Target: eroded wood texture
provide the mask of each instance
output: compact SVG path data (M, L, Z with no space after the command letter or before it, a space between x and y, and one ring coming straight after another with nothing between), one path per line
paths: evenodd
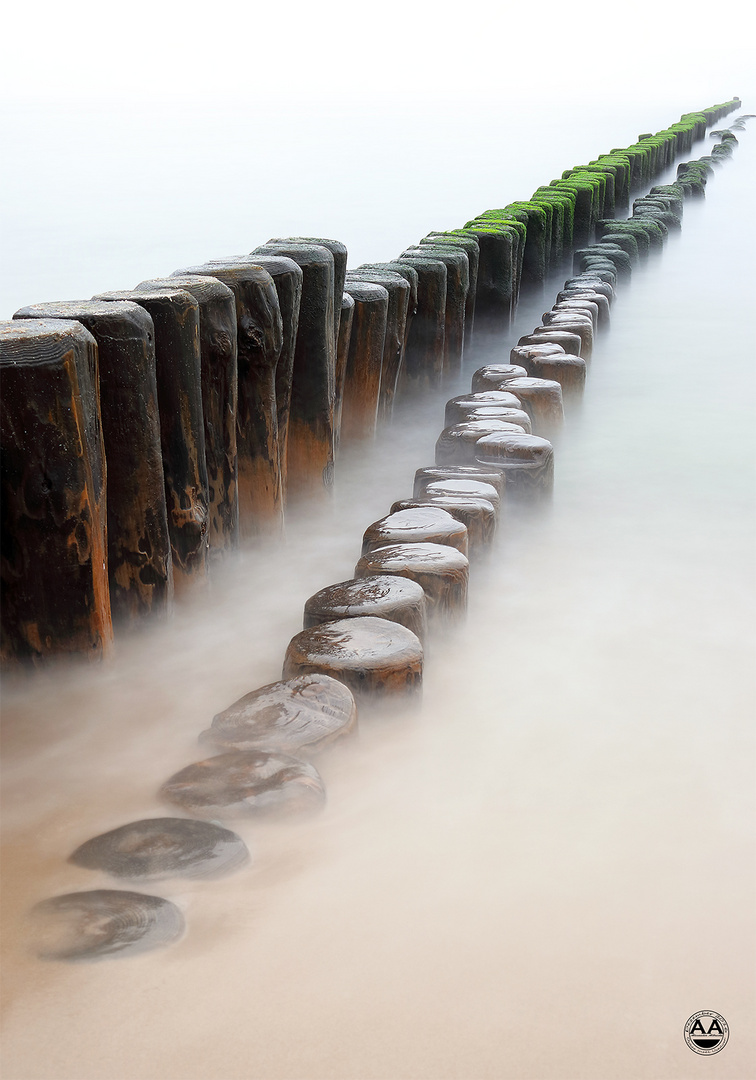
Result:
M283 327L277 292L270 274L258 264L245 258L217 260L175 272L174 276L194 274L216 278L233 291L236 308L238 369L237 438L237 458L239 529L242 540L279 535L283 527L283 511L275 386L276 370L283 342Z
M353 695L346 685L326 675L311 673L289 680L268 684L248 693L213 718L212 726L200 736L201 742L210 742L223 749L251 750L258 749L274 749L297 756L316 754L339 739L353 734L357 728L357 710Z
M352 691L360 707L387 697L415 697L421 689L423 666L423 647L418 637L404 626L383 618L364 616L325 623L303 630L292 639L287 648L283 669L284 680L313 671L330 675L345 683Z
M0 417L0 460L2 536L0 571L3 593L0 656L3 662L39 663L56 654L70 653L99 659L113 640L107 571L105 463L99 406L96 341L80 323L57 320L18 320L0 324L0 370L2 374L2 411Z
M420 585L410 580L388 575L377 575L337 583L320 590L306 601L304 609L304 629L338 619L372 616L399 623L414 633L422 643L426 636L426 601L424 591Z
M209 518L208 523L209 556L211 560L223 557L239 544L239 515L237 481L237 406L238 394L237 327L234 295L230 289L215 278L190 275L143 281L137 288L181 288L194 297L199 307L199 321L203 422L208 483Z
M286 815L319 810L325 802L325 789L320 775L311 764L278 751L259 750L231 751L192 764L172 776L160 789L161 798L199 817L214 818L239 818L271 814Z
M362 544L362 556L379 547L394 543L431 543L449 545L467 556L468 542L466 528L462 523L444 510L437 507L420 507L394 512L368 526L363 535Z
M321 245L276 240L258 248L250 255L282 255L292 259L303 271L302 294L294 360L287 458L289 497L296 502L331 490L333 482L336 348L334 303L336 303L334 257L330 250ZM338 295L339 313L341 291Z
M526 435L514 436L509 434L495 433L481 439L478 444L478 460L483 464L500 468L506 475L508 497L530 501L550 498L553 491L554 469L554 458L553 447L549 441L538 436Z
M156 378L154 329L151 317L140 305L131 302L71 301L33 305L16 311L14 319L74 319L87 328L97 342L99 362L99 392L107 477L107 563L112 617L116 628L152 614L166 614L173 598L173 574L164 485Z
M457 619L466 611L469 574L469 562L465 555L451 547L433 543L395 543L375 549L362 557L355 566L355 578L378 574L392 574L410 578L422 586L427 596L429 618L435 622Z
M144 308L152 318L155 332L156 369L165 491L175 588L178 592L206 579L208 543L208 488L202 410L201 368L199 334L199 304L188 292L175 288L116 291L98 294L92 299L107 301L132 301Z
M402 510L428 506L443 508L466 527L468 536L468 557L476 556L489 547L495 535L497 522L497 513L492 503L484 498L431 496L415 500L401 500L393 504L391 508L392 514Z
M505 481L499 469L485 469L480 466L444 466L434 465L420 468L416 470L414 481L413 492L416 497L421 497L426 491L429 484L451 480L471 480L475 482L487 483L492 486L499 500L504 496Z
M435 458L438 465L451 464L476 465L475 445L480 437L493 432L524 433L524 429L519 425L493 418L468 421L444 428L437 439L435 449Z

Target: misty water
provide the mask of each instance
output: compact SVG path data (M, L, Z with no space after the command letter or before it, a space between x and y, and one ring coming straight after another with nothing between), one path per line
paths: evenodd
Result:
M95 668L60 669L5 686L3 740L5 974L3 1076L10 1080L403 1080L689 1078L703 1070L682 1039L683 1024L699 1008L719 1011L731 1026L728 1047L705 1063L708 1076L744 1080L756 1065L754 1030L754 540L756 521L756 376L751 316L756 225L750 212L756 157L753 127L708 184L706 199L687 201L682 230L619 286L610 330L597 339L582 408L571 412L557 444L554 505L537 515L507 514L491 557L472 565L468 619L429 645L422 708L363 717L359 738L317 759L329 793L325 812L303 823L230 822L253 850L251 866L223 880L162 882L149 888L183 908L188 932L177 945L142 956L69 966L35 960L26 913L37 900L67 891L125 886L65 860L88 837L138 818L165 815L155 791L171 773L202 756L196 740L214 714L251 689L278 678L286 645L301 626L303 601L319 588L351 576L365 528L411 492L414 469L431 463L447 397L468 391L473 368L508 356L510 346L539 323L563 279L521 304L516 325L492 351L467 357L464 372L436 394L404 399L376 440L340 454L334 498L288 518L285 543L242 552L170 621L121 642L114 660ZM21 281L10 266L3 280L4 315L23 303L90 295L288 234L335 235L350 245L350 264L391 257L432 228L456 227L482 209L524 197L569 166L673 122L680 110L659 108L640 117L595 116L569 133L542 120L543 143L524 160L509 145L471 174L472 155L449 165L444 204L431 184L433 133L424 132L403 186L385 163L353 179L354 207L301 190L308 221L290 214L294 190L255 205L235 238L225 208L201 220L189 242L171 221L148 242L168 177L154 176L135 192L149 233L126 236L98 263L102 221L82 231L87 199L70 188L68 207L78 241L68 272L57 255L73 237L40 186L40 231L17 225L26 253ZM209 208L202 180L191 196Z

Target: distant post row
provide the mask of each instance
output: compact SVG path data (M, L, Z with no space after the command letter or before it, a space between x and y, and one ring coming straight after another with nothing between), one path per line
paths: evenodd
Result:
M438 387L447 372L459 371L465 352L508 329L522 288L539 287L577 251L588 265L615 247L630 255L655 243L675 212L679 193L703 190L702 166L688 163L674 192L653 188L653 202L636 203L627 223L612 216L718 120L740 105L738 99L684 116L670 128L569 170L525 201L486 211L457 229L430 234L391 261L348 269L345 244L320 238L275 238L246 256L206 262L124 291L100 293L91 300L33 304L0 325L0 369L2 373L2 627L0 657L4 663L38 663L55 654L104 655L121 629L169 612L174 594L205 580L214 563L242 543L281 534L285 508L329 492L339 446L374 434L405 386ZM602 251L584 250L598 239Z

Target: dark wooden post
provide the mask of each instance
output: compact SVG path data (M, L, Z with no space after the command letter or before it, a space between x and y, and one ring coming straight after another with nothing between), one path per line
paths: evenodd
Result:
M348 281L369 281L382 286L388 292L388 304L387 319L381 375L381 382L378 413L379 422L387 420L391 417L400 374L402 368L410 305L411 287L407 279L394 271L360 270L348 272Z
M341 420L341 436L344 442L373 437L376 429L389 296L387 290L380 285L350 278L345 285L345 290L355 301L352 327L345 376Z
M342 293L341 310L337 348L335 375L334 439L334 450L338 449L340 440L344 385L354 316L355 301L348 293Z
M445 329L447 269L441 260L408 255L395 261L400 264L405 262L418 273L417 311L411 323L405 351L405 362L404 369L406 381L414 385L433 387L439 385L443 370ZM394 265L387 264L392 270Z
M376 270L382 272L396 273L406 281L410 288L409 304L406 323L404 345L405 353L400 369L398 385L402 384L405 373L406 361L406 350L413 320L417 314L418 308L418 296L419 276L417 270L402 262L385 262L383 263L368 263L362 264L357 268L357 272Z
M268 244L296 242L295 243L313 244L324 247L331 252L334 262L334 293L336 300L334 307L334 337L338 342L341 310L337 299L343 294L348 257L347 247L342 242L324 238L290 237L269 240Z
M174 276L193 274L217 278L233 291L236 304L238 361L237 452L239 519L240 536L245 540L280 534L283 526L283 510L280 477L275 384L276 369L283 341L283 328L277 293L271 276L260 266L244 258L217 260L175 272Z
M145 309L151 317L155 328L156 371L168 526L171 543L175 590L179 592L191 584L206 579L208 540L208 491L202 411L201 372L199 337L199 304L188 292L175 288L118 291L99 294L92 299L108 301L133 301Z
M303 272L300 266L288 257L275 255L258 255L249 260L263 267L272 277L278 297L283 327L283 341L279 360L276 366L275 387L282 497L285 505L287 497L287 467L288 435L295 351L302 292Z
M466 253L452 247L426 244L410 247L401 254L400 259L423 257L443 262L447 270L447 279L445 313L444 370L448 372L458 372L462 365L464 347L466 306L470 285L469 261Z
M432 232L420 241L420 247L427 246L433 248L438 245L464 251L468 258L469 268L469 285L465 307L465 328L464 345L468 352L472 344L475 312L480 251L477 239L471 236L464 236L452 233Z
M209 527L208 534L210 559L221 557L239 545L239 517L237 479L237 437L236 433L238 389L236 312L233 292L216 278L186 275L141 282L136 288L182 288L198 301L200 343L203 417L206 462L208 477Z
M116 627L152 613L165 614L173 598L173 571L167 519L156 378L154 328L150 315L140 305L128 302L74 301L33 305L18 310L13 319L65 319L79 321L97 341L99 360L99 391L104 447L107 466L107 502L108 571L112 617Z
M251 255L285 255L298 264L303 272L301 307L295 350L287 458L288 490L292 500L307 498L332 488L333 478L336 345L334 306L336 302L334 260L332 253L322 245L279 241L258 247Z
M2 374L2 412L0 420L0 469L3 543L0 570L3 594L0 651L2 662L37 663L59 652L99 658L112 642L112 630L107 571L105 466L97 385L97 347L94 339L80 323L57 320L8 321L0 325L0 370Z

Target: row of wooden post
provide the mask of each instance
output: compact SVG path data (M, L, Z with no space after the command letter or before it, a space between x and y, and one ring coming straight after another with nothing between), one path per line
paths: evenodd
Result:
M508 328L522 285L537 284L600 229L624 178L626 193L667 167L671 155L740 103L735 100L689 116L660 136L643 136L636 149L615 152L536 193L531 201L487 212L457 231L430 234L392 261L347 270L347 248L339 241L302 237L273 239L244 258L222 259L178 270L167 278L144 281L132 290L100 293L91 300L36 304L21 309L0 328L2 379L2 661L36 662L59 653L101 656L117 633L145 617L168 614L174 594L203 583L214 563L242 543L280 535L286 507L323 494L332 486L338 445L372 435L405 385L436 388L446 373L460 370L465 347Z

